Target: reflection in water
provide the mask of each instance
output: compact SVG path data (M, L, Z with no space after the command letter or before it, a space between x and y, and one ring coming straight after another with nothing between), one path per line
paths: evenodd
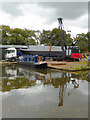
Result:
M88 87L88 80L89 82L88 75L88 71L74 73L66 72L54 71L50 69L39 69L31 68L26 66L22 66L16 65L10 66L6 65L8 66L2 66L2 101L3 99L2 105L3 109L2 114L3 118L17 118L15 117L24 118L63 118L72 117L76 118L87 117L88 115L88 97L87 99L88 93L87 95Z
M41 69L31 69L27 67L19 66L3 66L3 71L2 75L3 73L2 79L3 77L2 84L2 92L11 91L9 90L23 88L27 88L37 85L41 85L41 84L45 86L46 85L51 85L55 87L55 88L59 88L59 101L58 106L63 106L64 98L68 84L70 84L74 87L72 89L80 88L79 87L79 78L80 78L79 74L74 74L62 72L56 72L49 69L39 70ZM70 96L71 92L68 92L68 96Z
M79 87L79 83L76 82L75 78L71 80L73 85L74 85L74 88L78 88Z

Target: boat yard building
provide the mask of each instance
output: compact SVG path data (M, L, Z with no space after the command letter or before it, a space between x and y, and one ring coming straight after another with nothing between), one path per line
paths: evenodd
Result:
M22 52L23 55L39 55L47 57L54 57L52 58L56 57L55 60L57 58L62 59L66 58L66 59L71 57L71 53L79 53L79 47L77 46L67 46L67 51L64 46L63 48L65 49L63 51L62 46L52 46L50 50L50 46L44 46L38 45L40 46L32 45L27 46L19 45L0 45L0 60L4 60L5 58L6 49L12 47L13 47L17 49L17 53L20 52Z
M67 46L67 48L66 50L64 46L62 50L62 46L52 46L50 50L50 46L39 46L31 45L27 47L29 48L27 49L23 49L19 50L21 51L23 55L39 55L47 57L52 57L56 59L60 59L59 60L61 59L62 60L66 58L67 59L71 57L71 53L79 53L79 47L77 46Z

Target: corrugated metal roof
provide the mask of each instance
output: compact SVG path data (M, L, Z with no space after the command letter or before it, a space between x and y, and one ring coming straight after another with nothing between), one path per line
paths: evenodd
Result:
M34 51L49 51L50 50L50 46L29 46L29 49L27 50ZM62 51L61 46L52 46L51 49L51 51Z
M27 46L19 45L0 45L0 48L10 48L8 47L20 48L20 49L23 48L27 48Z
M34 45L25 46L23 45L0 45L1 50L3 48L7 49L5 48L14 47L17 49L26 49L26 47L28 52L28 50L31 51L49 51L50 50L50 46L42 46L38 45L40 46ZM51 49L51 51L62 51L62 47L60 46L52 46ZM70 46L71 49L73 46ZM73 47L77 47L79 46L75 46ZM67 48L69 47L68 45ZM65 47L64 48L65 50Z

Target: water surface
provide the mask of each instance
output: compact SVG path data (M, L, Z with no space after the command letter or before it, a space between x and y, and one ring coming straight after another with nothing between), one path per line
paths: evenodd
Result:
M88 82L89 80L88 75L89 71L74 73L58 71L54 71L49 69L35 69L30 67L13 65L14 66L2 66L2 76L0 77L2 80L2 91L1 89L2 97L2 117L5 118L88 118Z

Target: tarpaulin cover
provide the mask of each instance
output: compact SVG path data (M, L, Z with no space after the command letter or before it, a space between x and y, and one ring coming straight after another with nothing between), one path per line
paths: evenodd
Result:
M71 58L82 58L82 53L71 53Z

